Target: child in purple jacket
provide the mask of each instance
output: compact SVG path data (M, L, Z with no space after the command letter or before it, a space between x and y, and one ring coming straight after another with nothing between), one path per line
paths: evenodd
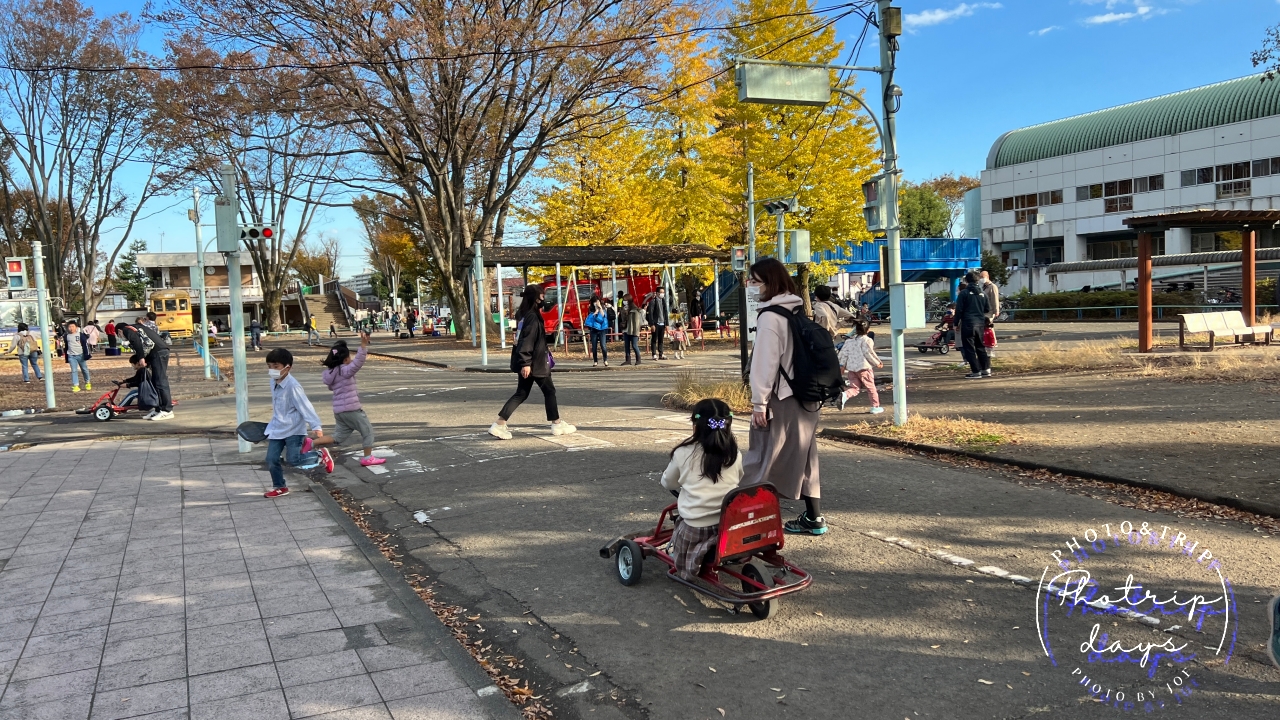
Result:
M374 436L372 426L359 401L356 375L366 360L370 337L368 333L361 333L360 347L353 357L344 339L334 344L322 364L326 367L322 375L323 382L333 391L333 409L336 427L334 435L314 440L317 445L341 444L351 435L358 432L362 439L364 456L359 463L364 466L385 464L385 459L372 455Z

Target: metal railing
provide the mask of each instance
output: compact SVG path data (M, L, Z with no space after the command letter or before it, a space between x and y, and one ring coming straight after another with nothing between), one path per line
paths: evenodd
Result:
M1085 311L1114 311L1115 319L1124 319L1125 311L1132 311L1136 317L1139 306L1117 306L1072 307L1056 308L1002 308L1002 316L1007 316L1004 321L1035 319L1034 314L1040 314L1040 320L1050 320L1049 313L1075 313L1075 319L1079 320L1099 318L1084 318ZM1187 305L1153 305L1154 319L1163 319L1165 309L1180 311L1170 314L1175 316L1189 312L1218 312L1242 309L1240 304ZM1259 304L1255 306L1258 310L1280 308L1278 305ZM1053 317L1056 320L1072 318Z

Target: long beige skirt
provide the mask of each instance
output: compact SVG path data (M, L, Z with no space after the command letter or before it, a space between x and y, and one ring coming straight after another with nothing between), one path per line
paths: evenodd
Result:
M744 473L741 485L746 486L767 483L773 484L781 496L795 500L802 496L820 498L819 465L816 438L816 431L821 411L808 411L794 396L780 401L775 397L770 399L768 406L771 418L766 428L758 428L752 423L749 434L749 449L743 454Z

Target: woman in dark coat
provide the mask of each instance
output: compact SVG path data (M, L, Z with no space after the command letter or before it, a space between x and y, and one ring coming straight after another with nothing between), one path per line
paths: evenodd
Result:
M563 435L575 432L576 427L562 421L559 416L556 393L551 376L552 358L547 344L545 326L541 311L544 290L541 286L530 284L524 288L521 305L516 315L518 323L512 350L510 367L518 376L517 390L501 409L497 419L489 429L489 435L508 441L512 436L507 426L507 421L515 411L529 396L533 385L537 384L544 397L547 418L551 423L552 435Z

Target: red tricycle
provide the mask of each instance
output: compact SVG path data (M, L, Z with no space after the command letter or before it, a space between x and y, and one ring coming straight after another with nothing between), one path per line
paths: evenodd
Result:
M811 584L813 576L783 558L778 552L783 547L784 535L776 489L770 483L734 489L725 498L722 505L716 550L705 561L695 582L679 575L670 551L670 543L678 516L676 503L664 508L660 515L656 528L651 534L636 533L620 537L599 550L605 560L616 555L615 567L619 581L628 587L641 581L644 557L656 557L666 564L668 577L712 598L730 605L735 615L745 606L759 619L767 619L774 613L777 597L801 590ZM722 581L722 574L740 582L741 591L732 589Z
M126 412L137 409L137 388L126 388L120 381L113 381L115 385L114 389L108 390L90 407L75 410L76 414L92 414L97 420L106 421L113 419ZM123 399L117 402L119 393L123 390L128 390Z
M927 353L932 350L936 350L941 354L947 354L955 345L955 332L951 325L949 320L945 319L934 328L934 332L929 339L916 345L919 353Z

